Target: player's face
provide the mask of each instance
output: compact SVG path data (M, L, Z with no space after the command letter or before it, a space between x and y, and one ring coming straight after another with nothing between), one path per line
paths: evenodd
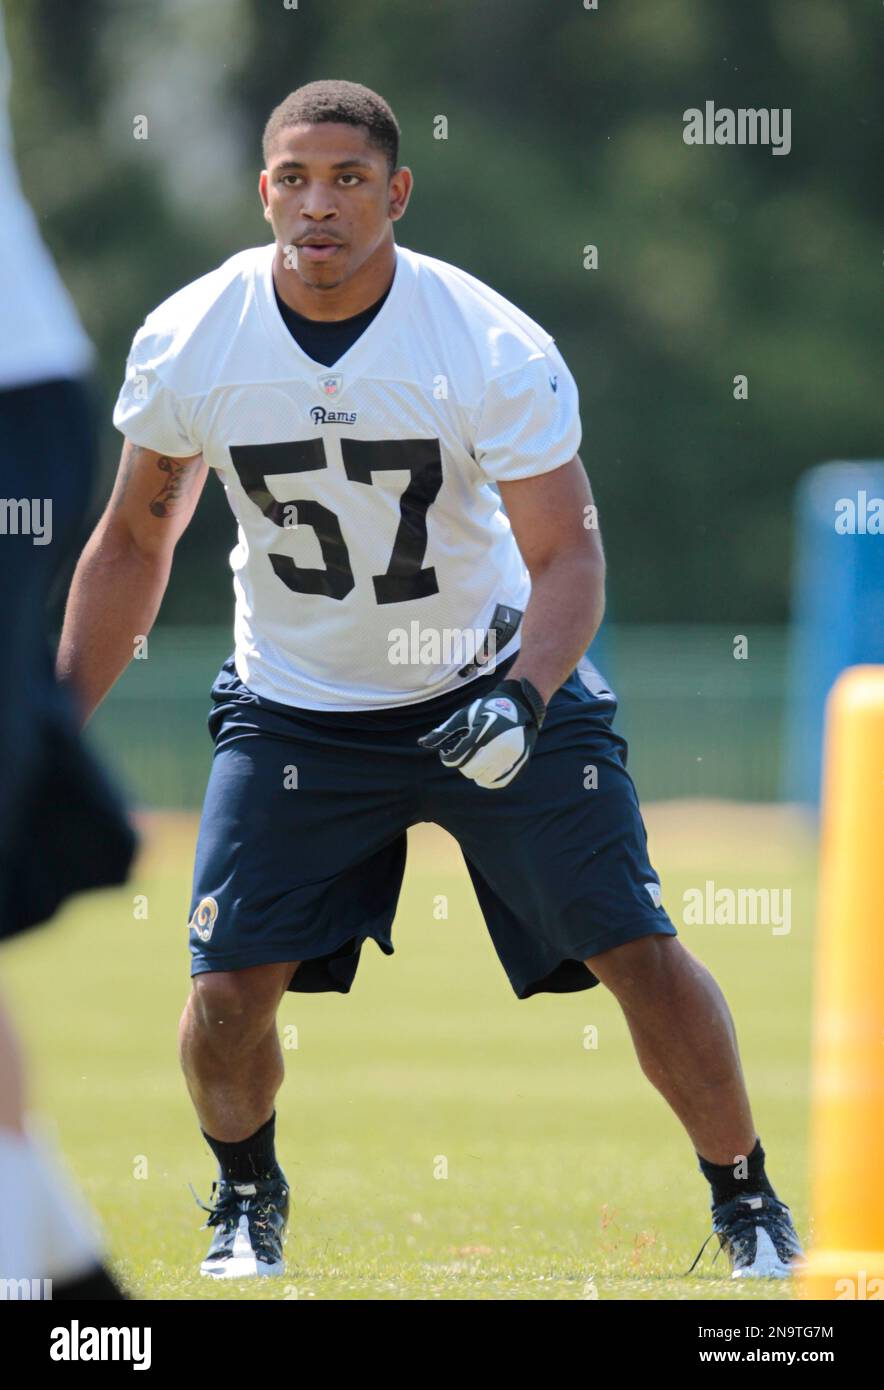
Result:
M368 142L365 128L336 123L300 124L283 130L276 139L259 184L266 218L272 225L277 243L283 247L297 246L297 256L287 255L287 262L308 286L327 290L350 278L383 242L392 240L391 222L403 214L410 187L410 174L402 168L390 177L386 155Z

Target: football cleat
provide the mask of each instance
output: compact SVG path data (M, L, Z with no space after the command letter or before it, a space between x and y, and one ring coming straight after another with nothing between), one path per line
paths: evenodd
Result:
M692 1272L713 1235L719 1236L719 1247L715 1259L723 1248L729 1257L732 1279L763 1278L788 1278L797 1272L803 1253L788 1207L777 1198L767 1193L742 1195L712 1208L713 1228L687 1273Z
M205 1226L216 1228L210 1248L200 1267L200 1275L221 1279L233 1279L280 1275L285 1269L283 1247L289 1210L289 1190L284 1175L238 1183L217 1180L212 1187L213 1205L207 1206L197 1198L198 1204L210 1214Z

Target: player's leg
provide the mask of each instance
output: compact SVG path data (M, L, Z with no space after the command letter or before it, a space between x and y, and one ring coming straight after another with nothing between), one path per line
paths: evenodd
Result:
M181 1057L200 1126L219 1163L219 1181L210 1221L217 1233L201 1272L219 1278L280 1273L289 1189L276 1159L274 1098L283 1078L283 1060L276 1027L277 1007L286 990L349 992L367 936L391 954L390 932L405 864L405 828L416 819L407 775L413 764L397 757L389 739L354 720L352 728L308 718L301 712L256 701L227 662L215 684L209 725L216 747L200 825L191 904L192 993L181 1022ZM417 751L411 741L406 749L411 760Z
M289 962L196 976L178 1028L181 1064L204 1138L218 1161L219 1175L209 1219L216 1232L200 1271L209 1277L230 1278L283 1273L283 1246L288 1213L288 1184L276 1157L274 1100L285 1074L276 1024L277 1008L299 963Z
M3 1000L0 997L0 1133L24 1134L24 1063L17 1036Z
M26 1114L24 1062L16 1033L4 1001L0 997L0 1281L18 1287L21 1297L61 1299L120 1299L126 1297L103 1265L100 1238L87 1209L49 1149L30 1130Z
M726 1165L730 1173L739 1155L750 1156L757 1139L742 1071L733 1021L722 991L707 968L674 937L648 936L586 959L586 967L615 995L626 1019L641 1068L680 1119L698 1153L714 1165ZM761 1169L757 1181L767 1186Z
M701 1168L711 1183L714 1211L729 1211L740 1229L747 1213L727 1204L738 1200L732 1185L739 1156L747 1158L740 1193L753 1195L776 1249L774 1259L748 1259L749 1272L786 1273L785 1256L798 1250L788 1213L769 1188L741 1072L732 1020L720 990L706 970L675 940L677 932L663 909L658 878L649 860L646 835L634 786L626 771L626 744L611 728L615 703L599 697L591 677L581 678L580 667L551 699L541 735L525 771L507 788L487 792L464 779L439 781L438 817L461 844L495 947L520 999L541 991L572 991L608 982L623 1006L647 1075L660 1089L698 1147ZM748 1245L770 1252L750 1231Z
M789 1265L802 1254L788 1209L777 1196L765 1171L765 1153L755 1128L739 1056L735 1026L724 995L708 969L676 939L654 936L635 941L585 960L586 967L612 991L623 1011L642 1071L672 1108L690 1137L702 1171L710 1183L714 1230L729 1253L734 1277L782 1276L790 1272Z
M250 1137L265 1126L273 1114L275 1096L284 1079L284 1064L276 1024L277 1008L291 981L298 961L253 967L234 972L197 974L179 1026L179 1054L188 1089L203 1132L228 1149L247 1145ZM240 1158L243 1175L269 1176L256 1167L259 1157L244 1147ZM222 1176L234 1177L231 1164Z

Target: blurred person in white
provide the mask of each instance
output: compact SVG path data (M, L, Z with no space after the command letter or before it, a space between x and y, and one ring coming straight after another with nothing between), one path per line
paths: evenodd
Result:
M11 71L0 9L0 496L4 507L0 529L0 636L7 672L0 697L0 940L46 922L73 893L125 881L136 842L117 792L80 740L76 712L69 692L55 680L48 628L48 602L53 581L77 542L91 495L95 457L89 375L94 354L20 187L8 111ZM0 1298L119 1299L127 1296L107 1269L93 1218L46 1142L34 1133L28 1109L24 1058L8 1008L0 999Z

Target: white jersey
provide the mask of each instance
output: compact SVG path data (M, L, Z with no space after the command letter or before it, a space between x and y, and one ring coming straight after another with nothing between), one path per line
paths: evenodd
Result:
M9 389L55 378L80 376L91 364L92 350L72 303L39 232L37 222L22 193L15 164L8 112L10 69L0 13L0 325L0 389Z
M473 660L489 627L502 616L497 662L518 649L519 635L513 624L528 603L530 579L493 483L543 474L569 462L580 446L578 389L551 336L494 290L454 266L397 245L394 282L379 312L350 349L330 369L310 359L291 336L276 303L272 273L275 245L242 251L168 299L149 315L133 343L113 422L133 443L176 458L200 453L220 478L238 525L238 542L230 556L235 592L235 665L241 680L259 696L302 708L337 711L391 707L440 696L482 673Z

